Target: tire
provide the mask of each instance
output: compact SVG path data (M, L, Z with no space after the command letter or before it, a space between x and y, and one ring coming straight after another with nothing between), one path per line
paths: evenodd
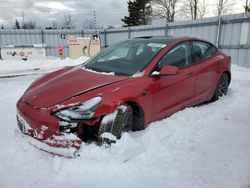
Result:
M228 90L229 83L229 79L227 74L225 73L223 73L220 78L216 87L215 93L214 94L211 100L211 102L213 102L217 100L224 95L226 95Z
M126 104L122 104L117 110L116 115L113 121L112 120L112 124L106 124L100 125L98 133L98 144L101 145L104 143L110 144L116 142L116 139L120 139L122 134L122 132L128 132L132 131L133 125L133 111L132 107ZM104 136L103 137L104 133L111 135L111 138L109 135L108 137Z

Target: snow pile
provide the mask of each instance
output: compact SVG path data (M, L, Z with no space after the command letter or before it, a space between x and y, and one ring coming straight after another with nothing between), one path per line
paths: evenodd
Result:
M48 57L49 58L41 59L30 59L26 61L20 60L0 60L0 77L6 76L17 75L34 74L34 72L39 73L43 73L48 72L67 66L72 66L79 65L87 61L89 57L81 57L77 59L73 60L66 58L62 60L56 58Z
M73 159L60 158L39 150L28 143L26 138L18 130L15 117L15 103L30 83L39 76L35 75L14 78L8 78L0 79L0 152L0 188L11 187L46 187L50 188L57 187L64 188L71 187L110 188L114 187L149 188L153 187L162 188L170 187L183 188L246 188L250 186L250 78L250 70L236 66L232 66L233 78L227 95L216 102L195 107L185 109L164 120L152 123L148 128L143 131L123 134L122 139L110 147L100 147L95 144L83 145L80 152L80 157Z

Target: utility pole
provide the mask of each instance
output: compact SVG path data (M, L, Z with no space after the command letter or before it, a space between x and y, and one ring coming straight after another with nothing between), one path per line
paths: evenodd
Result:
M97 23L96 12L94 10L94 19L95 31L95 35L98 36L98 30Z

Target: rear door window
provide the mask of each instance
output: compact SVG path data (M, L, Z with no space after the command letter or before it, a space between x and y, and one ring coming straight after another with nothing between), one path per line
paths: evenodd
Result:
M216 53L217 49L212 45L208 43L200 41L192 41L191 50L191 63L196 63L207 58L211 57Z

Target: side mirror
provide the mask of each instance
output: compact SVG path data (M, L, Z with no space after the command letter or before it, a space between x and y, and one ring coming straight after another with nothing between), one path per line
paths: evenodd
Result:
M160 71L160 72L155 71L150 75L153 76L171 76L176 75L178 74L178 70L179 70L176 66L166 65L167 66L163 66Z

